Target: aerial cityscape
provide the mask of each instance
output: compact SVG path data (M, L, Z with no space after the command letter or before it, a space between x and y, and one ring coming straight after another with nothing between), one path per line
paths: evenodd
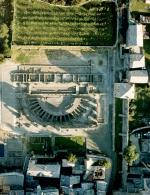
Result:
M0 195L150 195L150 0L28 0L0 0Z

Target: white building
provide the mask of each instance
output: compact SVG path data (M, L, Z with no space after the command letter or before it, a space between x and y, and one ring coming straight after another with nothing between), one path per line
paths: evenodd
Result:
M135 68L145 68L145 56L142 54L130 54L129 57L129 67L134 69Z
M150 0L145 0L146 5L147 4L150 4Z
M124 83L115 83L114 86L114 90L115 96L116 98L129 99L134 99L135 92L135 88L134 84Z
M127 46L129 47L136 46L143 47L143 26L140 24L130 24L127 32Z
M128 74L128 79L129 83L140 83L143 84L141 83L145 84L143 83L148 83L149 78L148 80L148 74L147 70L135 70L133 71L129 71Z
M60 164L56 163L57 164L38 164L37 165L36 160L30 160L29 163L27 171L27 175L35 177L44 177L55 178L59 178L60 176Z

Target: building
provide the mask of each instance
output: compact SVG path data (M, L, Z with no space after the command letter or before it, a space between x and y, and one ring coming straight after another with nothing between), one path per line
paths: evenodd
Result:
M148 76L148 74L147 70L131 70L133 71L129 71L128 74L128 79L129 83L139 83L144 84L148 83L149 80Z
M96 182L96 191L97 195L106 195L107 190L107 186L108 186L107 182L99 180L97 181Z
M150 4L150 0L145 0L146 5L147 4Z
M112 193L114 194L112 195L149 195L149 192L141 191L137 193L131 193L120 191L116 191Z
M24 193L23 187L24 183L24 175L20 173L15 172L12 172L8 173L1 173L0 176L0 193L3 194L9 194L14 195L12 194L19 195L23 195Z
M144 51L142 47L136 46L131 46L126 48L122 47L121 46L121 51L122 55L121 56L124 60L124 65L125 67L129 67L131 69L137 68L141 68L144 69L145 67L145 60Z
M4 157L4 151L5 143L4 142L0 142L0 158Z
M0 165L2 165L6 167L6 166L9 167L22 167L23 165L24 159L25 157L23 151L23 146L22 141L15 138L11 138L7 139L3 142L1 142L0 147Z
M145 152L143 153L147 152L145 153L150 153L150 139L141 139L141 152Z
M143 47L143 28L141 24L130 24L128 28L127 35L127 46L129 47L136 46Z
M4 185L5 186L18 185L22 187L23 187L24 179L24 175L20 173L15 172L11 172L9 173L1 173L0 176L0 186Z
M40 187L39 185L39 188L34 192L26 192L26 195L59 195L59 190L54 188L43 189L43 191Z
M115 96L116 98L127 99L134 99L135 91L135 86L133 84L125 83L115 83L114 86L114 90Z
M140 15L140 23L147 24L149 24L150 22L150 16L148 16ZM149 0L147 0L147 1L148 1ZM150 3L150 0L149 1Z
M71 187L76 184L79 184L80 182L80 176L76 175L67 176L63 175L62 174L60 180L61 186Z
M60 164L56 163L50 164L38 164L36 160L30 160L29 163L27 171L27 175L30 176L35 177L39 177L54 178L59 178L60 176Z
M127 192L132 193L136 193L144 189L144 181L142 177L142 175L136 174L128 174L127 183Z
M144 54L138 53L131 53L129 56L129 66L131 69L138 68L145 68L145 58Z
M83 182L81 183L80 183L79 187L72 187L62 186L62 188L63 192L67 195L84 195L82 194L87 195L95 195L94 187L94 183L90 182Z
M50 158L50 157L39 156L31 157L27 163L26 174L26 188L28 191L27 195L30 195L30 191L32 195L57 195L59 189L60 193L64 193L66 195L95 195L95 193L102 195L106 195L107 186L107 182L105 182L105 167L99 165L99 161L106 158L103 156L92 155L88 155L88 158L84 159L84 157L78 157L78 161L70 164L66 158L57 159L62 155L57 155Z

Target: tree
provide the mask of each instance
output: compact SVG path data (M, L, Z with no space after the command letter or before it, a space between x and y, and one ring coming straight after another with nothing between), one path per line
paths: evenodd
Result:
M133 162L139 158L139 153L138 153L135 145L131 143L125 148L124 152L123 156L124 154L124 158L127 162L129 166L132 166Z
M111 163L110 160L104 159L100 160L99 160L98 164L101 166L106 167L104 168L109 169L111 167Z
M146 31L150 33L150 24L147 24L146 27Z
M2 54L0 54L0 62L1 64L4 60L4 55Z
M70 163L76 163L77 159L76 155L75 155L71 153L71 155L70 153L67 159Z
M6 24L4 22L1 26L0 24L0 38L8 38L8 34L9 30Z

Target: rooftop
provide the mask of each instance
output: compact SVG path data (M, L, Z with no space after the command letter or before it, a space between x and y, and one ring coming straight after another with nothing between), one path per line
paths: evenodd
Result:
M127 83L115 83L114 86L115 97L125 99L134 99L135 91L135 86L131 84Z
M80 176L76 175L67 176L61 175L61 186L71 187L72 186L75 184L79 184L80 182Z
M24 176L24 175L20 173L14 172L10 172L8 173L1 173L0 176L0 186L16 186L14 185L18 186L22 186L23 188Z
M127 32L127 46L136 46L143 47L143 28L141 24L130 24Z
M129 62L130 68L144 68L145 66L145 56L142 54L130 54L129 58Z
M58 163L54 164L36 164L36 160L31 160L30 159L29 164L27 172L28 175L36 177L36 176L39 177L43 177L58 178L60 177L60 165Z
M133 71L129 71L128 74L128 78L130 83L148 83L148 74L147 70L131 70Z

